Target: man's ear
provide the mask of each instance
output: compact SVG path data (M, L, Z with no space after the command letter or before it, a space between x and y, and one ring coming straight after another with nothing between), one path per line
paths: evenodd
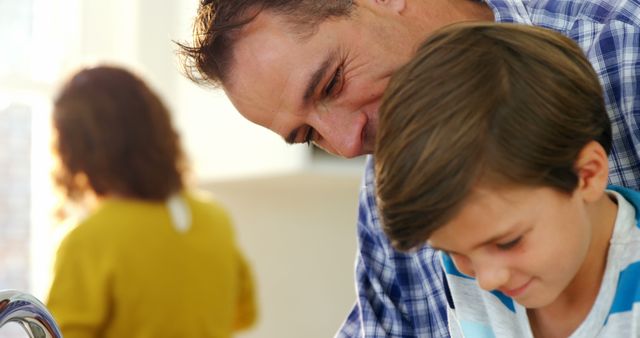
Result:
M405 9L406 5L406 0L365 0L368 2L372 5L385 7L388 10L390 10L396 13L400 13L401 12Z
M608 184L608 158L606 152L600 143L596 141L591 141L582 148L575 163L575 168L578 178L578 185L575 191L579 191L585 200L591 202L595 201L601 197Z

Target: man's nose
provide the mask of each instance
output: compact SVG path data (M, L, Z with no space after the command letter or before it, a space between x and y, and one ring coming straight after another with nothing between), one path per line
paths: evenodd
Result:
M366 123L366 116L361 113L342 113L336 112L334 113L324 113L317 119L315 129L321 135L316 144L320 147L329 152L342 157L349 158L355 157L363 154L364 150L363 137L363 129Z

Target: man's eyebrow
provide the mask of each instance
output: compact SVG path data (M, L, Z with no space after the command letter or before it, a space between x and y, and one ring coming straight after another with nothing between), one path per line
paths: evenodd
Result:
M330 52L327 56L318 69L313 73L309 79L308 84L304 93L303 99L304 105L307 105L309 101L316 91L318 86L328 70L336 56L336 52Z
M317 89L317 88L327 72L329 68L332 64L336 56L336 52L332 52L327 55L325 59L320 65L312 74L309 78L303 97L303 106L307 106ZM289 144L295 144L299 128L295 128L284 138L285 142Z

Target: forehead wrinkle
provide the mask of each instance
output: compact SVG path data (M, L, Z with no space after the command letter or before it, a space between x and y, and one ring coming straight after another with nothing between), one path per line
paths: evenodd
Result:
M243 34L236 43L233 53L233 70L230 77L229 87L251 107L251 120L274 131L287 141L297 137L314 95L337 56L337 46L327 48L325 44L308 44L317 36L320 24L308 25L296 25L285 16L268 11L262 11L249 23L241 29ZM287 49L293 44L299 46L293 52ZM248 63L250 67L240 67ZM250 69L260 74L251 73Z
M296 88L301 87L302 80L299 72L291 72L286 72L283 76L279 86L275 86L274 89L278 89L279 93L275 94L273 88L270 97L273 97L274 104L273 108L264 109L263 111L270 116L270 129L282 137L285 142L289 144L294 144L299 130L300 125L295 125L293 130L289 131L286 129L290 128L292 121L289 117L294 116L302 119L306 114L305 107L299 104Z
M245 53L238 53L244 56L235 58L235 63L252 62L256 68L259 74L249 72L245 67L238 67L225 89L230 90L234 93L231 97L249 106L261 116L259 124L264 126L273 123L279 113L283 111L285 104L287 92L290 92L292 73L288 71L285 75L275 70L279 67L271 67L268 65L276 65L282 63L278 54L268 53L269 49L265 49L261 46L257 48L237 48ZM256 88L256 81L259 79L269 79L270 85L260 86Z

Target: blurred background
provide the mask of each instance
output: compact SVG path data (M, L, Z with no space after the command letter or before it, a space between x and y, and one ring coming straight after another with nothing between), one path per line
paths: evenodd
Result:
M181 75L173 41L190 41L191 25L198 0L0 0L0 201L0 289L19 289L43 298L50 280L51 259L64 227L56 223L52 214L56 199L50 180L52 162L50 150L50 100L62 80L80 67L105 62L126 67L141 75L162 97L172 112L191 162L195 186L212 192L227 208L234 220L239 241L251 264L256 278L260 313L258 324L239 337L331 337L348 313L355 300L353 270L356 248L357 199L364 159L337 159L313 147L286 145L280 137L245 120L234 110L222 91L197 87ZM15 327L0 328L0 337L15 337Z

